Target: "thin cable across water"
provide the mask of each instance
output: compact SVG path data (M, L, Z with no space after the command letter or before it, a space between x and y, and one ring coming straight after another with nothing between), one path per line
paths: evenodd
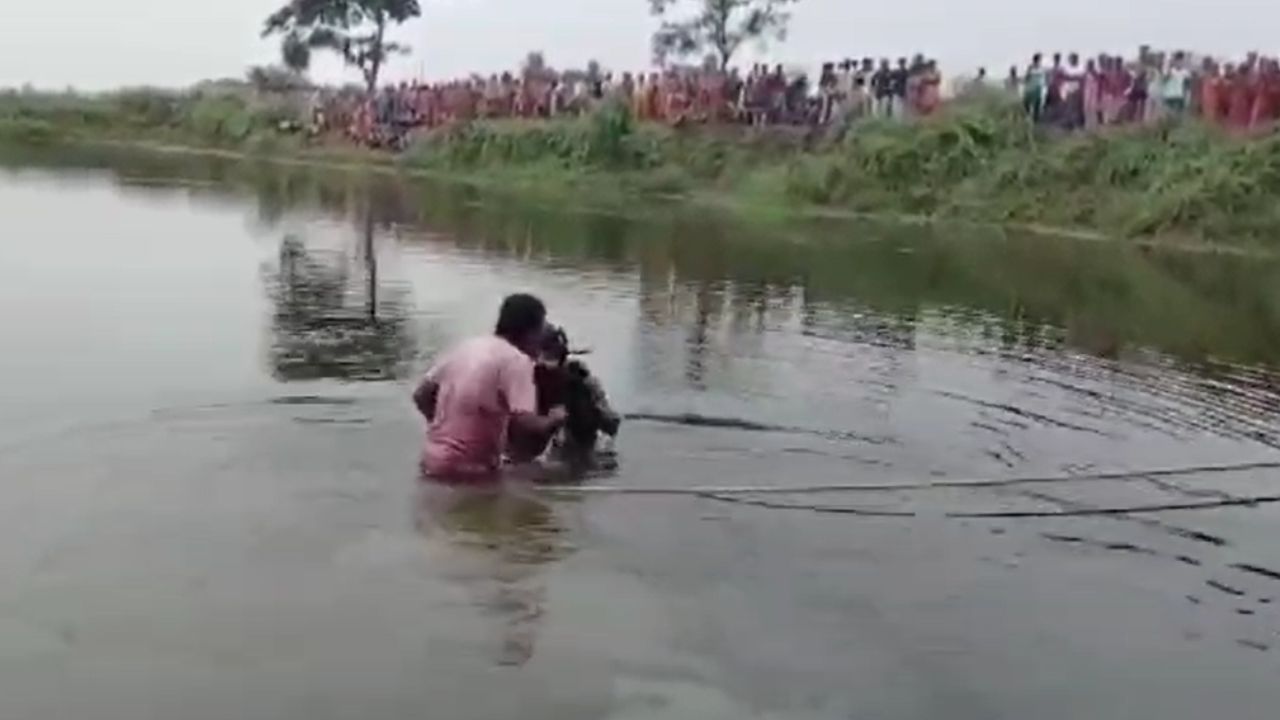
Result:
M1004 519L1070 517L1121 515L1158 512L1200 510L1231 507L1254 507L1262 505L1280 503L1280 495L1267 495L1195 502L1052 510L949 512L940 513L941 517L952 519ZM911 511L885 510L847 506L794 503L782 503L745 497L707 493L699 496L717 501L771 509L801 510L827 514L836 514L872 517L906 518L923 516L928 514Z
M831 493L918 491L946 489L1002 487L1030 484L1043 484L1121 480L1139 480L1152 477L1166 477L1199 474L1215 474L1264 469L1280 469L1280 461L1257 461L1245 463L1206 465L1126 471L1113 471L1064 475L1029 476L1000 478L943 479L931 481L864 484L852 483L817 484L794 486L703 486L680 487L579 485L544 485L539 488L549 492L574 493L584 495L602 494L611 495L676 495L699 496L780 495Z

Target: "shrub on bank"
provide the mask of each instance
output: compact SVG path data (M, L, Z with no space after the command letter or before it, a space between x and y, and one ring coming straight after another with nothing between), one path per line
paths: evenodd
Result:
M587 116L550 122L544 121L513 120L459 123L428 132L413 143L405 159L411 164L447 169L470 169L541 164L559 166L566 169L631 171L653 167L658 161L658 146L646 132L639 131L625 106L610 104Z
M52 144L61 139L61 133L58 127L44 120L20 118L2 118L0 122L0 143L35 146L43 146Z
M8 90L0 93L0 120L11 122L42 123L58 128L62 131L99 130L107 128L112 122L113 109L97 98L70 93L44 93Z
M1261 138L1237 138L1194 122L1068 135L1032 126L1015 108L989 103L955 106L940 116L913 123L870 122L853 128L844 140L794 157L787 166L786 195L800 201L862 210L1090 228L1132 236L1177 233L1223 240L1273 240L1280 229L1280 135L1273 133Z
M729 191L756 204L788 202L864 211L1077 227L1129 235L1182 234L1228 241L1273 239L1280 228L1280 134L1242 140L1193 122L1066 135L1030 124L1018 108L1000 99L987 97L954 104L938 116L907 123L867 120L823 138L783 127L761 131L737 127L672 129L632 123L624 107L612 107L585 118L550 122L516 121L468 123L430 133L413 147L408 162L448 170L486 170L520 166L643 177L661 174L670 188L710 186Z
M181 92L143 88L98 94L54 93L31 91L0 92L0 122L8 126L4 138L10 141L22 141L15 133L35 134L39 136L157 140L234 147L255 140L257 135L275 133L282 122L297 121L300 112L284 97L259 97L247 92L193 90Z

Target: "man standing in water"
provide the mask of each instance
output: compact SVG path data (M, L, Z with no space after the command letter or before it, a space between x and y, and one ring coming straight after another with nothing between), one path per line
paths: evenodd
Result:
M482 482L497 479L509 427L522 434L551 436L565 421L564 408L552 408L546 416L537 415L537 396L534 381L534 361L545 332L546 312L544 304L532 295L516 294L503 301L494 335L467 340L441 356L413 393L415 405L429 422L426 444L421 464L425 477L452 483Z

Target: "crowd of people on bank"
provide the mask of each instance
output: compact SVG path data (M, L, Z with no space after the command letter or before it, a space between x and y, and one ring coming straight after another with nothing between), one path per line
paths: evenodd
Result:
M1020 74L1018 66L1011 68L1005 87L1020 95L1024 109L1035 121L1069 130L1087 129L1111 125L1157 122L1165 118L1191 115L1218 126L1241 132L1270 128L1280 117L1280 60L1251 53L1240 62L1222 62L1210 57L1197 58L1188 52L1159 53L1143 47L1133 60L1104 54L1083 61L1077 53L1055 53L1048 62L1038 53Z
M361 145L401 146L414 131L475 119L567 117L581 115L606 102L625 103L639 122L716 124L822 126L869 117L897 119L933 115L944 103L943 76L936 61L917 55L892 60L867 58L824 63L814 83L806 72L757 64L747 72L710 66L669 68L656 73L558 72L540 69L432 83L403 83L374 93L319 91L312 101L313 132L342 133ZM1254 54L1237 63L1224 63L1185 52L1159 53L1143 47L1133 60L1106 54L1084 60L1076 53L1034 56L1025 68L1013 67L1002 85L992 83L983 68L955 91L1004 90L1019 97L1027 113L1037 122L1069 130L1155 121L1168 116L1191 114L1232 129L1245 130L1268 127L1280 117L1280 61Z
M784 66L755 65L746 74L738 69L680 67L646 73L570 72L528 71L434 83L407 83L386 87L371 96L356 91L319 91L312 101L313 128L318 133L343 132L356 142L378 146L399 144L413 129L428 129L471 119L527 118L532 119L581 115L608 101L627 104L636 120L680 125L694 123L815 126L871 115L896 118L933 113L942 102L942 78L937 62L917 55L915 59L849 61L824 63L816 85L804 71L787 70Z

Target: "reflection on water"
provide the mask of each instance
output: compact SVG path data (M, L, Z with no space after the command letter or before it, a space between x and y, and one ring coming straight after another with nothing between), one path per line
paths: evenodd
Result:
M243 717L814 717L1095 718L1123 705L1142 718L1271 717L1280 611L1275 505L1203 506L1275 493L1271 469L1094 478L1098 472L1273 460L1280 445L1280 262L1272 258L1199 255L1112 244L820 220L734 219L703 208L657 203L595 208L394 177L166 156L92 153L18 158L25 168L0 178L0 222L15 241L0 243L0 379L0 476L9 481L0 502L0 656L2 717ZM629 420L618 445L619 469L587 482L625 487L770 486L772 506L857 507L866 513L822 514L695 498L438 494L411 498L422 429L407 399L409 381L440 348L491 328L499 298L518 289L543 295ZM1067 479L1049 483L959 486L936 481L1035 475ZM796 496L795 487L830 483L865 485L855 496ZM1186 510L1134 513L1114 509L1172 505Z
M694 365L709 360L721 335L751 335L794 319L805 334L911 347L915 327L931 313L930 325L975 348L1012 354L1070 348L1103 358L1131 357L1140 349L1155 349L1207 372L1230 372L1230 362L1273 364L1280 356L1280 300L1276 292L1277 263L1267 258L1202 255L1102 243L1084 243L896 227L856 226L829 220L791 221L788 225L748 223L677 207L645 206L594 211L493 195L462 185L409 185L387 176L321 172L304 168L261 168L228 160L99 153L24 159L45 164L98 165L140 192L170 193L178 186L197 196L237 197L246 186L256 193L260 221L273 228L299 207L317 206L349 220L365 236L391 229L402 244L447 242L453 248L509 257L554 270L573 269L601 282L639 272L642 317L654 323L683 325Z
M542 566L564 558L574 550L565 528L557 521L556 510L527 486L479 489L447 486L425 481L419 486L415 526L434 547L433 558L443 563L442 574L465 587L475 606L501 629L501 648L495 659L501 665L523 665L534 655L538 628L545 612L546 590Z
M413 353L414 342L408 334L405 303L398 293L388 297L380 291L374 220L371 212L362 223L362 234L357 261L365 277L354 280L349 255L341 249L322 254L308 248L305 239L287 234L280 242L279 259L268 280L270 297L275 305L272 326L271 366L277 379L287 381L333 378L348 380L379 380L401 378Z

